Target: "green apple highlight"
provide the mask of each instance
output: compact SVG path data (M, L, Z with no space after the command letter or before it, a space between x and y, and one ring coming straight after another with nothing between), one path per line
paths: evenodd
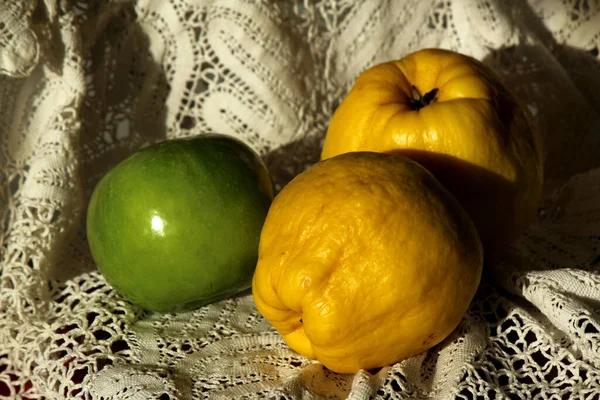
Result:
M87 235L92 255L100 271L115 290L131 302L151 311L162 312L186 311L229 297L250 287L257 258L260 233L273 196L273 189L269 175L259 156L244 143L225 135L202 135L194 138L170 140L140 150L109 171L94 189L87 212Z

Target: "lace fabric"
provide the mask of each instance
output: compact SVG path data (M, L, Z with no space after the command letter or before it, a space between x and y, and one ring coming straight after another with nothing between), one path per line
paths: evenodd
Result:
M296 398L493 399L497 398L596 399L600 394L600 2L592 0L402 0L334 0L278 2L241 0L12 1L0 4L0 258L0 395L12 399L95 398L99 399ZM316 160L331 115L358 74L373 63L395 58L423 47L442 47L473 55L495 69L533 112L546 142L546 193L536 221L504 260L486 266L489 272L467 314L453 335L430 351L386 368L349 375L335 374L291 351L255 308L249 292L185 314L149 314L118 297L95 268L85 239L85 206L95 184L108 169L139 148L161 140L207 132L229 133L247 142L265 158L278 189Z

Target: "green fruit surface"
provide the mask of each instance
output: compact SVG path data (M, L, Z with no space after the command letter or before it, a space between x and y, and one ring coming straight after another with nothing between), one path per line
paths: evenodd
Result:
M267 170L257 154L240 141L223 135L203 135L190 139L170 140L142 149L109 171L94 189L87 212L87 235L93 258L107 281L123 296L131 302L151 311L172 312L189 310L222 299L249 288L257 260L260 233L273 195L272 185Z

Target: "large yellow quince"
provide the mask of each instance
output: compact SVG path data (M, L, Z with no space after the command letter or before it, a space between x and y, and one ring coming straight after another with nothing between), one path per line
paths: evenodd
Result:
M377 65L363 72L334 114L329 126L322 153L323 159L350 151L371 151L405 155L412 158L430 170L459 201L470 215L476 225L487 256L504 251L526 228L534 216L542 193L543 173L542 141L531 120L530 114L488 68L473 58L450 51L435 49L425 49L408 55L402 59Z
M372 152L357 152L344 154L318 163L292 180L276 197L269 211L260 238L258 263L253 279L253 294L258 310L280 333L290 347L309 358L318 360L334 372L347 373L388 365L426 350L438 343L454 330L470 304L480 281L483 258L481 244L473 223L454 197L423 167L407 158Z

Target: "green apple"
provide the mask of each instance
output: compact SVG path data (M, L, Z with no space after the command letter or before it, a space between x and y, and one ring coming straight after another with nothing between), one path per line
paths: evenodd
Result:
M229 297L250 287L257 258L260 233L273 196L271 180L261 159L251 148L236 139L222 135L202 135L193 138L170 140L141 149L109 171L95 187L87 212L87 235L92 255L100 271L115 290L131 302L151 311L162 312L186 311Z

